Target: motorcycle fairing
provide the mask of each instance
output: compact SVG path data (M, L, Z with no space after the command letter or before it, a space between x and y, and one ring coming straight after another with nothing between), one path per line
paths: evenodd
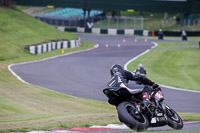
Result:
M142 91L144 88L144 86L142 85L129 84L125 85L126 84L122 83L121 82L120 87L127 89L131 94L136 94L142 92Z
M156 91L158 92L153 92L152 94L152 98L153 96L156 100L160 101L164 100L164 97L161 91Z

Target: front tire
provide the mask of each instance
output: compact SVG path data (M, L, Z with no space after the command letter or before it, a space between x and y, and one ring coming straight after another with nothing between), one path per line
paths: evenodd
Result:
M127 102L123 102L121 103L117 106L118 116L121 122L123 122L130 128L136 131L143 131L147 130L148 126L149 126L149 122L147 118L144 114L140 113L136 114L135 112L136 108L135 107L132 103Z
M171 108L167 105L166 106L166 113L168 121L168 125L172 128L176 130L179 130L183 128L183 122L179 115Z

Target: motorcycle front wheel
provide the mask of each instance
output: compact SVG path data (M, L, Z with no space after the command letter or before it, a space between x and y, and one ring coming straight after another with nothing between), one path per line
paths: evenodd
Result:
M123 102L121 103L117 106L117 108L118 116L121 122L123 122L130 128L136 131L143 131L147 130L148 126L149 126L149 122L147 118L144 114L140 113L136 113L136 109L134 105L132 103L128 102Z
M183 128L183 122L179 115L171 108L167 105L166 107L167 107L166 109L166 113L168 121L168 125L172 128L178 130L179 130Z

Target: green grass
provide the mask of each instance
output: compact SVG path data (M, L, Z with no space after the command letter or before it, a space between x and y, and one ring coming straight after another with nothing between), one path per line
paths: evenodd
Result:
M160 42L158 46L159 47L170 47L183 46L199 46L199 43L197 42L189 43L187 42L175 43L161 42Z
M160 84L181 88L200 91L200 87L199 89L200 83L200 53L198 48L194 49L156 49L152 50L146 54L136 60L132 62L128 65L128 69L132 71L136 68L139 63L142 63L147 70L148 74L147 76L154 81ZM170 46L174 46L191 45L196 45L196 43L169 43L159 42L159 45L164 46L168 45Z
M43 88L25 84L18 80L8 71L8 64L15 63L21 62L41 59L61 54L61 50L57 50L39 55L31 55L28 51L24 50L24 46L57 39L67 39L69 40L76 39L75 35L68 33L64 33L57 30L55 28L37 20L19 11L6 8L0 8L0 76L0 132L7 131L19 131L42 130L49 130L53 128L65 127L65 128L77 126L89 126L95 124L105 124L118 122L115 109L107 103L91 100L72 97ZM93 43L86 42L82 42L81 47L76 48L66 49L65 53L87 49L93 47Z
M16 9L21 10L29 9L31 7L29 6L16 6Z
M200 121L200 113L179 113L180 117L185 121Z
M0 8L0 50L1 52L0 57L0 61L8 60L16 58L24 57L24 52L25 54L24 47L26 45L35 44L43 42L47 42L51 40L60 39L65 39L72 40L76 39L75 35L74 35L70 33L62 33L62 32L55 29L55 28L35 19L32 17L22 13L22 12L15 10L3 8Z
M68 128L76 126L88 126L96 124L100 125L105 124L118 122L115 110L113 106L108 105L108 103L91 100L79 98L75 98L70 96L59 93L43 88L25 84L15 78L8 70L8 66L9 62L16 62L27 61L44 58L60 54L60 50L57 50L39 55L31 55L25 51L27 57L21 58L16 58L12 60L1 62L0 67L0 117L0 130L19 131L42 130L49 130L53 128ZM93 47L93 43L85 42L81 42L84 44L80 47L71 49L66 49L65 53L86 49Z
M1 117L0 120L0 129L3 130L17 131L40 130L49 130L49 129L61 127L61 126L67 128L75 126L84 126L84 124L92 125L95 124L103 124L117 122L116 111L115 113L114 108L106 103L86 99L76 98L59 93L54 92L43 88L37 87L30 85L25 85L18 81L6 70L0 70L1 75L4 75L4 80L0 79L0 91L1 95L0 100L1 98L0 107L1 107L0 112ZM10 80L7 83L5 80Z

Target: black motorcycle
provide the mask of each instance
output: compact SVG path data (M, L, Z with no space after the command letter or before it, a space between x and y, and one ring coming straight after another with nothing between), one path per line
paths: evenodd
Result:
M108 102L112 105L116 106L117 111L119 120L124 123L131 129L135 130L136 131L143 131L147 130L148 127L154 127L163 126L167 125L174 129L178 130L183 128L183 122L179 115L170 107L166 104L164 102L164 97L160 88L156 89L153 90L151 96L150 100L151 104L150 106L145 105L143 102L141 94L142 89L140 87L139 89L135 88L131 88L131 85L127 87L126 86L112 87L107 88L103 90L103 92L108 98Z

